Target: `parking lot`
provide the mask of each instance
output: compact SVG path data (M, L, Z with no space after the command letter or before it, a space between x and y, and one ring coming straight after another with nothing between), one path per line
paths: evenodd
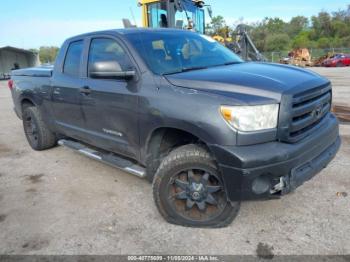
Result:
M179 227L166 223L158 213L153 202L151 186L148 182L87 158L62 147L42 152L35 152L30 149L24 137L21 121L16 117L12 109L12 100L5 81L0 83L0 254L217 254L316 254L350 254L350 125L341 125L342 147L335 160L320 174L293 193L279 200L248 202L242 203L240 214L229 227L221 229L196 229ZM334 103L350 105L350 68L318 68L313 70L331 78L334 89Z

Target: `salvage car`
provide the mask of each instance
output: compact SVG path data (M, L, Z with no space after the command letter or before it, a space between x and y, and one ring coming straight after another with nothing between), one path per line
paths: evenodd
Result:
M278 198L294 190L326 167L335 156L340 146L340 141L337 118L331 113L332 87L328 80L310 71L285 65L263 63L245 62L232 52L209 37L192 32L172 29L137 29L133 28L90 33L70 38L62 46L53 68L47 67L15 70L9 83L16 113L23 122L24 132L30 146L35 150L43 150L53 148L58 144L75 150L93 159L107 163L137 176L146 178L153 183L153 196L159 212L168 222L184 226L203 227L221 227L229 225L237 215L242 200L266 199Z
M325 60L322 64L323 66L328 67L339 67L350 66L350 54L337 54L330 57L330 58Z

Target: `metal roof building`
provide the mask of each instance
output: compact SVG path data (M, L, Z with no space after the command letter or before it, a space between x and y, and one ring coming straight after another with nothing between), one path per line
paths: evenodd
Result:
M9 46L4 47L0 48L0 79L4 79L9 78L9 75L12 69L24 68L38 66L40 63L38 54L34 52L27 50L13 47Z

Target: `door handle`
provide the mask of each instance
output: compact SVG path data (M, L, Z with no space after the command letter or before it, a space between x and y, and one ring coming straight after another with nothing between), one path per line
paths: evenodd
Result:
M80 93L84 95L89 95L91 92L91 88L90 90L89 86L85 86L81 88L80 89Z
M60 93L61 89L59 88L54 88L53 93L55 95L60 95Z

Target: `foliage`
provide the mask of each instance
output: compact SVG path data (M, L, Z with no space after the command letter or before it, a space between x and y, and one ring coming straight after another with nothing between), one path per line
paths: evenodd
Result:
M213 34L219 34L222 29L226 26L226 23L223 17L219 15L220 16L216 16L212 18L211 23L211 27L213 31Z
M327 48L350 47L350 4L346 10L339 10L333 13L322 11L317 15L310 18L302 16L295 16L288 23L279 18L266 18L260 21L250 25L248 32L256 46L261 52L282 51L286 51L295 48ZM234 32L235 28L227 26L226 22L222 16L217 16L213 18L211 25L211 34L217 34L224 37Z
M48 63L50 64L54 62L58 53L59 49L58 47L50 46L42 46L41 48L40 46L39 53L38 51L40 60L43 63Z
M276 34L272 34L267 36L266 41L266 45L264 49L267 51L283 50L290 42L290 37L285 33L278 33Z

